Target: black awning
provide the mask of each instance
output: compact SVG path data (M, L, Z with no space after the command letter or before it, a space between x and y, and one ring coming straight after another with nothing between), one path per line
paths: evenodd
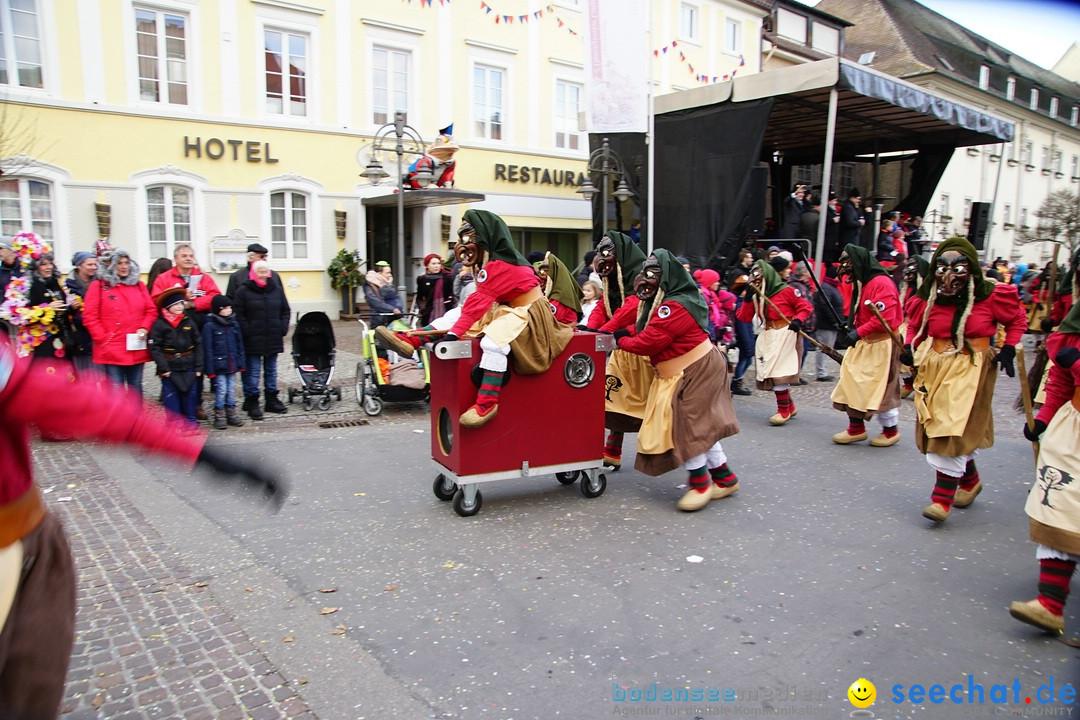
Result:
M481 193L469 192L451 189L408 189L404 191L403 204L404 208L423 208L465 203L480 202L485 199L485 195ZM398 202L398 191L395 189L387 194L362 198L362 205L370 207L396 207Z

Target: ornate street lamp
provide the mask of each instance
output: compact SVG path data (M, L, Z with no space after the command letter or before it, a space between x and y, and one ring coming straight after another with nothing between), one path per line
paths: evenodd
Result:
M612 193L617 201L622 202L636 195L629 188L624 175L625 165L619 155L609 147L609 139L604 137L601 147L591 153L589 157L586 180L580 189L575 192L583 195L585 199L591 202L598 190L592 180L593 175L598 175L602 190L602 225L601 236L608 228L608 191L611 183L609 176L618 176L617 189Z
M405 123L405 112L395 112L393 123L388 123L379 128L372 142L370 160L361 175L373 185L377 185L389 176L379 159L380 153L389 152L389 142L392 137L395 141L393 150L397 157L397 181L398 185L397 208L397 237L395 266L399 278L404 279L405 275L404 190L405 182L403 160L405 154L421 157L426 155L426 146L418 132L413 128ZM433 176L429 168L421 167L412 179L423 189L432 182ZM399 294L407 291L403 283L398 285Z

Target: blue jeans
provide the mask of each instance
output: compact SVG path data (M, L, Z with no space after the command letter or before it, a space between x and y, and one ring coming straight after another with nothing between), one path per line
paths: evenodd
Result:
M278 354L261 356L248 354L246 358L246 368L242 376L243 389L245 397L259 395L260 369L264 376L263 383L267 392L277 392L277 366Z
M228 374L219 374L212 379L215 394L214 409L221 410L226 407L235 408L236 404L235 387L235 373Z
M162 402L165 408L188 420L192 424L197 423L196 412L198 389L198 382L193 382L188 392L180 393L169 377L161 377L162 391Z
M741 379L754 359L755 344L756 344L752 323L748 323L736 320L735 325L735 336L736 344L739 350L739 358L734 373L734 379Z
M106 364L99 366L105 373L108 378L114 383L121 386L126 386L134 390L141 396L144 364L126 365L114 365Z

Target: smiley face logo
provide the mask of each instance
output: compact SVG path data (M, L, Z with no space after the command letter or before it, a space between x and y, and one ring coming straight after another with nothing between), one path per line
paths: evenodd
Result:
M876 688L872 683L864 678L860 678L851 685L848 690L848 698L852 705L858 708L866 708L873 704L876 698Z

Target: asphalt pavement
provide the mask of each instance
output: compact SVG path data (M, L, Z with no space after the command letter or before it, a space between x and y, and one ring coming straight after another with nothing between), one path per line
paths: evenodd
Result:
M913 404L903 403L900 444L889 448L833 445L829 437L847 423L828 403L831 384L813 383L792 390L800 414L784 427L770 427L771 393L735 399L742 432L723 442L742 489L692 515L675 511L684 473L649 478L629 468L607 475L607 492L593 500L545 475L485 484L480 514L462 519L430 490L439 469L430 457L427 408L423 404L391 405L373 419L361 413L349 386L357 357L353 326L335 323L343 398L326 411L291 409L290 414L214 434L214 441L281 467L291 479L293 494L279 515L270 515L255 499L204 476L179 474L166 463L115 450L56 443L36 444L35 458L53 490L45 496L65 521L80 568L80 617L65 718L145 717L494 718L505 720L623 716L850 716L848 687L863 678L875 684L878 698L868 710L882 718L1067 717L1079 707L1067 691L1080 685L1080 651L1008 617L1008 603L1034 597L1038 571L1022 505L1034 474L1031 447L1018 432L1022 419L1010 408L1018 383L1002 375L995 398L996 444L977 458L985 489L973 505L938 526L921 517L935 476L912 442ZM1066 636L1080 636L1080 600L1067 608ZM635 438L628 435L623 457L632 458Z

